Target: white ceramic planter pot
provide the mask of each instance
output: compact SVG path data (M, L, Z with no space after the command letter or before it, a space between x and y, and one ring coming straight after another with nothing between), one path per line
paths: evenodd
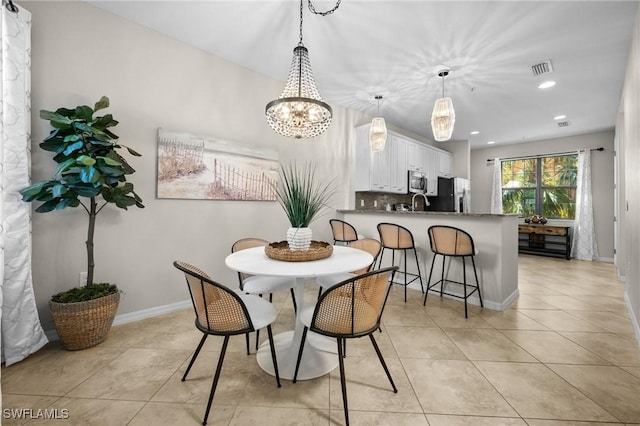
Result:
M287 231L287 240L290 250L308 250L310 246L312 237L312 229L308 227L300 228L290 227Z

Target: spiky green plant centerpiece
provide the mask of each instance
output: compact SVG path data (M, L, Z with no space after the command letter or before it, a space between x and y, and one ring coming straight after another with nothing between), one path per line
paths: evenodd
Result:
M335 192L335 188L332 181L325 184L318 181L316 177L316 167L309 163L299 166L294 163L289 163L286 167L281 165L279 183L276 187L276 198L288 217L291 227L287 232L287 238L290 250L308 250L311 240L312 233L309 225L326 205Z
M94 116L95 112L109 107L109 99L104 95L92 108L84 105L73 108L59 108L55 112L40 110L40 118L48 120L53 128L48 136L39 145L42 149L56 153L53 159L59 165L53 178L35 183L21 191L22 199L28 202L37 201L44 202L34 211L41 213L73 207L82 206L88 215L88 228L86 244L87 256L87 282L85 288L75 289L55 295L52 300L63 303L79 302L96 298L117 291L115 286L107 284L94 284L94 233L97 214L108 204L113 204L117 207L125 210L132 205L143 209L142 199L134 192L134 185L128 182L126 177L135 171L117 151L121 148L126 148L131 155L140 156L136 151L117 143L119 137L109 130L119 123L109 114ZM101 198L102 204L97 201Z

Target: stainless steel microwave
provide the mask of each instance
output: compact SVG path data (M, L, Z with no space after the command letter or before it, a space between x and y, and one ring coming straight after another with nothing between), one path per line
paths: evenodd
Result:
M425 173L419 171L415 171L409 170L408 173L408 191L411 193L427 193L427 178Z

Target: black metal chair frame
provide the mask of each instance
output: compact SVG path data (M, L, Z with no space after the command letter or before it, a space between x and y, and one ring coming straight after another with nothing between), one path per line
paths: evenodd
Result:
M347 222L337 219L331 219L329 221L334 239L334 245L338 243L339 242L348 244L349 243L353 241L357 240L357 232L355 228L355 227ZM344 230L348 227L348 228L352 229L356 237L356 239L336 239L335 234L333 231L333 223L336 222L342 227L343 231L343 235L345 234Z
M483 304L475 262L475 244L470 234L463 230L452 226L435 225L428 228L428 233L430 240L432 251L435 246L431 240L431 235L430 230L435 227L452 229L468 236L471 242L471 250L472 254L459 255L445 254L435 251L432 259L427 286L427 290L424 297L423 306L426 306L427 295L429 291L436 286L440 285L439 292L441 298L443 294L464 300L465 318L468 318L467 300L473 293L477 291L479 297L481 308ZM463 269L463 282L445 279L444 275L445 267L445 261L447 257L461 258ZM438 255L442 256L442 272L441 279L433 284L431 284L431 279L436 258ZM471 258L476 284L475 286L468 283L466 277L466 258ZM458 284L463 286L464 296L443 291L446 283ZM467 293L467 286L472 288L471 292Z
M211 388L207 406L202 424L206 426L208 417L210 411L220 375L230 336L234 335L245 334L248 342L248 333L255 331L250 315L245 305L240 296L223 285L183 267L179 262L174 261L174 266L181 271L200 280L201 284L203 300L206 300L205 293L205 285L211 285L218 288L227 293L237 300L241 306L248 323L245 329L228 332L221 332L210 329L209 317L205 316L207 327L202 326L198 318L198 312L191 288L187 280L187 284L196 316L195 324L196 328L202 332L203 336L198 345L181 380L185 381L206 340L209 335L224 336L224 339ZM265 328L267 328L275 374L278 387L281 387L271 324Z
M397 388L392 378L381 352L373 335L375 331L379 329L382 315L389 293L391 285L388 285L381 310L375 325L368 330L358 333L353 332L354 317L353 319L355 299L355 286L351 286L351 308L352 316L351 320L352 332L348 334L340 334L332 333L313 327L318 313L318 308L323 300L335 290L348 284L372 275L381 274L391 271L390 283L394 274L398 269L397 265L387 268L371 271L338 283L328 289L321 295L316 303L316 307L313 314L310 327L304 326L301 343L299 350L293 380L296 384L298 372L304 349L306 337L309 329L313 332L330 337L335 337L337 342L340 377L346 426L349 426L348 404L344 365L344 351L346 339L368 336L374 348L378 358L388 378L395 394L398 392Z
M383 260L385 249L388 249L392 251L392 260L391 264L395 266L395 251L403 251L402 257L404 258L404 270L399 271L404 274L404 283L393 282L404 286L404 302L407 302L407 285L419 279L421 287L421 291L425 293L424 285L423 284L415 242L413 235L408 229L400 225L384 222L386 223L379 223L377 226L382 246L382 249L379 257L378 268L381 268ZM384 245L385 243L380 232L380 225L391 225L396 226L405 230L411 235L412 247L403 249L389 247ZM415 258L418 274L411 273L407 272L407 251L413 250ZM413 277L411 280L407 281L407 276Z

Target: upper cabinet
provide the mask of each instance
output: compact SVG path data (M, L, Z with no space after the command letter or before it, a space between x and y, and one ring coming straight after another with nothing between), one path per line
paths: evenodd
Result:
M438 176L447 177L452 177L452 171L453 165L452 154L445 152L439 152L438 159Z
M389 182L390 192L406 194L408 191L408 169L407 164L408 148L409 142L403 138L395 135L389 135L387 141L387 145L384 150L389 152Z
M426 195L431 196L437 195L437 176L451 177L452 167L452 157L450 153L441 150L389 131L384 151L380 152L371 152L368 140L369 125L364 125L356 128L356 146L355 153L356 157L354 186L356 191L371 191L407 194L408 170L420 171L426 174L428 189Z

